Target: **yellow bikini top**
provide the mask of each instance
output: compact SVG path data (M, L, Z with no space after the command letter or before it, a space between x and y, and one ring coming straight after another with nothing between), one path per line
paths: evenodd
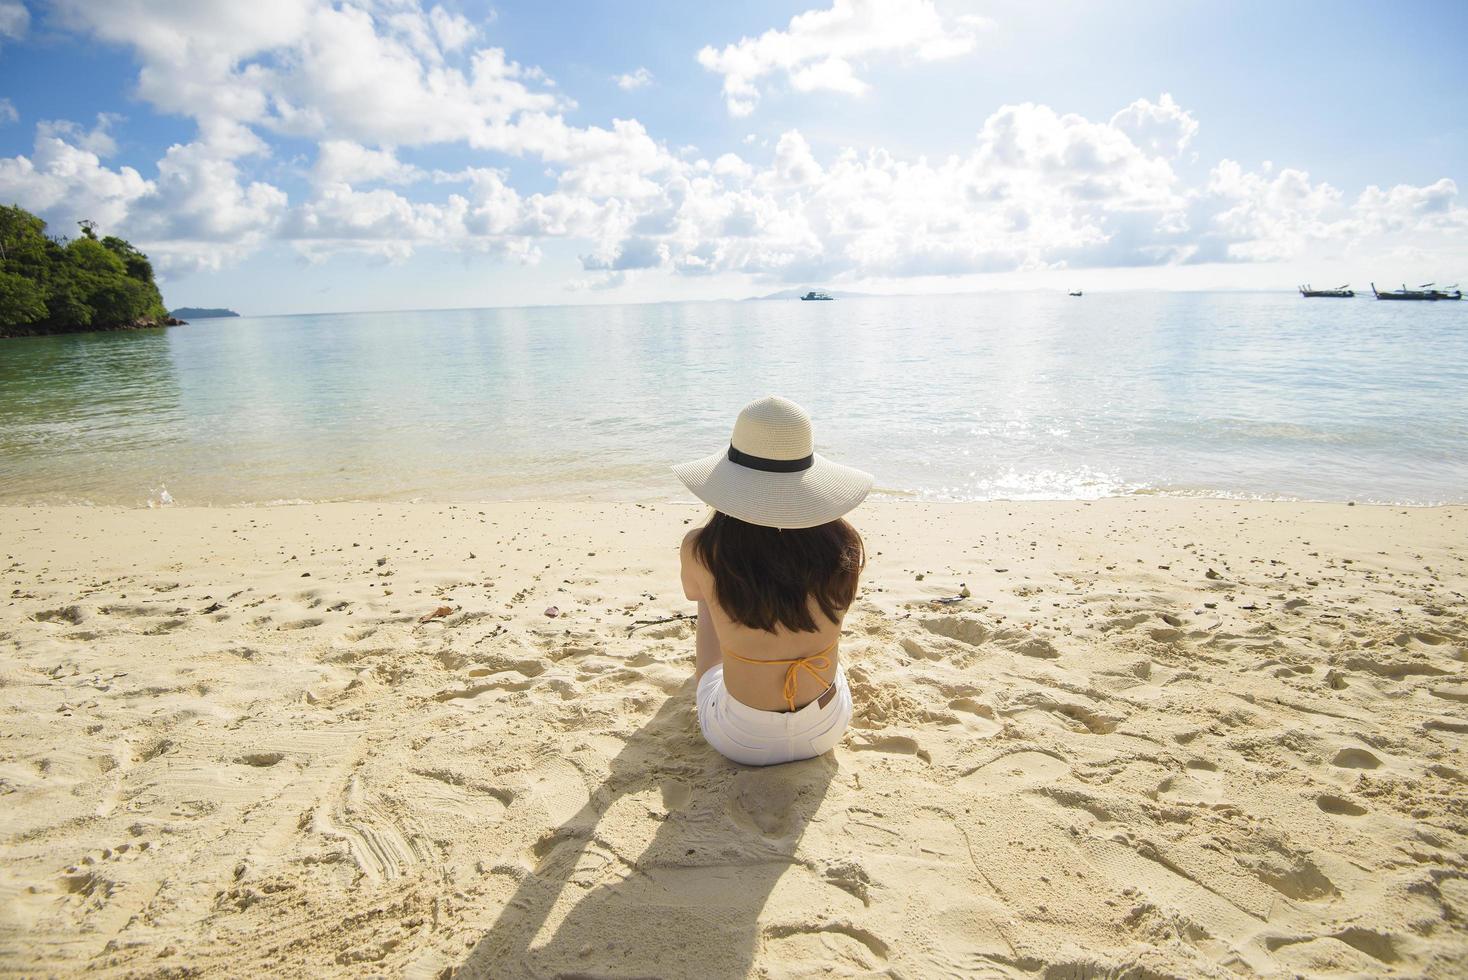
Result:
M831 667L831 661L828 655L834 651L839 642L839 635L837 640L821 652L813 655L793 659L765 660L747 658L726 650L722 651L724 656L746 663L758 665L788 665L783 687L783 694L791 712L797 710L794 703L798 684L798 671L803 668L824 685L825 681L818 671Z

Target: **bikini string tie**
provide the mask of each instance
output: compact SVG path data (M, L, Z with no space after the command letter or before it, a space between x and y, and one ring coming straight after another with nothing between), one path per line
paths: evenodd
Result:
M778 660L758 660L744 657L726 650L724 655L742 662L759 665L788 665L785 676L782 692L790 711L796 711L795 698L797 693L800 669L804 668L818 682L824 684L820 671L827 669L832 665L828 653L836 647L834 643L827 650L807 657Z

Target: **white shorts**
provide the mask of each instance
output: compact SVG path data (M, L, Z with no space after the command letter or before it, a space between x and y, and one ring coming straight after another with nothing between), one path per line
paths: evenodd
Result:
M839 663L834 680L835 694L823 707L815 700L792 712L762 710L750 707L733 698L725 688L722 665L710 669L701 677L696 694L696 706L700 728L707 742L719 752L734 762L752 766L772 765L815 757L829 751L840 741L852 717L851 693L842 667Z

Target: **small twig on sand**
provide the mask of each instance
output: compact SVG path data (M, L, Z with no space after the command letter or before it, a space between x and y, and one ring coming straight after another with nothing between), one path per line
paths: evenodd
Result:
M636 620L628 629L628 635L630 636L638 629L648 626L697 618L696 614L679 613L672 616L658 619L642 620Z

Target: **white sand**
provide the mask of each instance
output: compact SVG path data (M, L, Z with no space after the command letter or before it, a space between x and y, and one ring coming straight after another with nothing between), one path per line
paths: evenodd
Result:
M1131 498L1089 503L871 504L854 514L873 558L842 643L857 703L853 730L831 757L762 771L731 765L701 743L691 707L692 623L627 630L633 620L690 611L678 588L676 542L700 509L668 505L331 505L253 509L0 508L0 973L348 976L978 976L1468 974L1468 680L1468 511ZM965 582L973 598L936 608ZM417 618L444 604L453 614L421 625Z

